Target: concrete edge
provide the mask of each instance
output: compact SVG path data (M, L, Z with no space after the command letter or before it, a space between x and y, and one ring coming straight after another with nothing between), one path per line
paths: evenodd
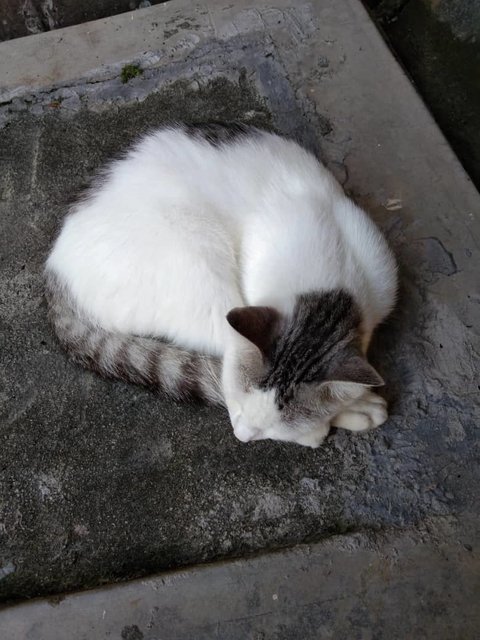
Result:
M263 33L268 38L268 33L279 29L274 20L269 22L262 10L269 9L286 14L291 6L290 0L277 0L273 3L239 0L219 14L215 2L201 2L197 0L171 0L169 2L95 21L0 43L0 105L43 91L49 92L74 84L89 83L93 86L118 77L124 65L131 63L138 64L141 70L167 68L176 62L185 60L200 43L209 40L224 41L242 33ZM402 90L406 87L417 113L422 112L423 125L433 126L442 145L448 148L449 161L453 161L478 197L477 191L411 81L406 71L395 57L360 0L347 0L348 12L342 17L347 26L353 22L356 28L368 32L372 46L381 55L389 57L397 75L402 76ZM257 14L257 20L252 19L252 14ZM312 11L322 10L312 6ZM68 59L68 66L62 63Z
M376 619L386 637L401 637L394 632L411 633L423 626L431 631L448 626L461 634L455 637L469 638L468 631L480 623L480 610L470 610L474 600L470 598L464 609L465 619L458 620L458 604L477 585L480 566L478 555L462 544L434 545L422 539L421 535L397 532L386 533L375 543L369 535L359 534L332 537L321 542L243 559L212 564L161 574L144 579L54 598L46 598L0 609L0 627L9 639L59 640L67 636L73 640L77 638L129 637L128 630L139 629L134 638L181 638L248 637L235 634L275 628L278 624L294 633L281 637L319 637L310 634L329 614L329 624L334 630L346 616L366 606L363 602L377 602ZM440 617L429 602L440 600L453 605L450 613L448 607ZM408 609L411 616L399 621L397 612ZM451 575L452 581L443 580L446 570ZM419 596L411 601L414 591Z
M143 9L52 31L20 38L0 43L0 102L8 102L14 98L43 88L67 85L75 80L80 81L87 78L98 81L109 78L122 62L129 62L146 50L159 50L164 37L163 29L152 28L152 23L159 19L164 20L166 3ZM69 64L62 64L67 59Z

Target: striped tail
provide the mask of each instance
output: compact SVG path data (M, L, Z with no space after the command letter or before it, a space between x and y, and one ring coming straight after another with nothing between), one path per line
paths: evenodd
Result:
M48 303L50 320L62 345L71 356L86 367L106 377L118 379L159 389L175 399L184 400L199 399L212 404L224 404L221 386L221 364L219 359L211 356L193 353L157 339L126 335L105 330L83 316L72 300L66 287L60 283L56 275L47 269L46 276L46 298Z

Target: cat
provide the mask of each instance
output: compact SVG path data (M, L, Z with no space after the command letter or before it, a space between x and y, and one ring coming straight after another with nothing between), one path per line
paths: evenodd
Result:
M394 308L397 286L396 262L383 236L368 216L345 195L341 187L317 158L294 141L254 127L237 123L196 125L178 124L165 126L142 137L122 158L110 163L83 198L70 209L46 262L46 292L50 317L61 344L78 361L101 374L158 388L177 399L198 398L227 408L236 438L244 442L269 438L317 448L327 436L331 425L358 432L381 425L387 418L386 402L371 390L385 383L365 357L373 330Z

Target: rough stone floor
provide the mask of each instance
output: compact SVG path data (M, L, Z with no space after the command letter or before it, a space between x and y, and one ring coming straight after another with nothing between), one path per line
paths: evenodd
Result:
M149 599L149 617L98 631L89 615L79 614L76 637L169 638L474 638L479 626L479 443L479 196L357 0L225 2L175 0L140 12L0 45L0 512L0 597L7 602L92 587L217 559L248 557L234 564L182 573L182 577L132 583L162 596L162 603ZM391 417L383 428L360 437L336 431L318 451L266 441L244 445L234 438L224 411L172 402L143 389L97 378L66 360L48 326L42 292L42 264L68 203L98 167L145 129L170 120L241 119L296 137L319 154L354 199L367 209L386 234L399 260L402 287L398 308L376 337L370 357L385 378ZM13 608L0 612L12 638L55 638L51 628ZM214 601L193 607L204 615L195 632L177 622L189 610L194 583L204 599L212 584L224 584ZM213 611L227 598L246 626L221 626ZM121 81L124 63L137 63L143 72L125 84ZM87 601L76 598L49 609L58 617ZM313 546L249 560L248 555L301 544ZM133 598L129 584L112 599ZM160 634L155 610L170 630ZM280 594L282 610L275 613L273 595ZM19 618L32 624L20 633ZM174 585L168 595L159 586Z

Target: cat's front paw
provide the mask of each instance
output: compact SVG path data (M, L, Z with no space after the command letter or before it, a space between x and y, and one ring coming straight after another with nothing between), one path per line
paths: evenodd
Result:
M299 445L306 446L312 448L318 448L323 442L328 434L330 429L329 426L322 426L322 427L297 437L294 441Z
M385 422L388 418L387 405L386 401L378 395L372 392L367 392L362 398L356 401L343 411L338 414L331 422L332 426L338 427L357 432L367 431L376 428Z

